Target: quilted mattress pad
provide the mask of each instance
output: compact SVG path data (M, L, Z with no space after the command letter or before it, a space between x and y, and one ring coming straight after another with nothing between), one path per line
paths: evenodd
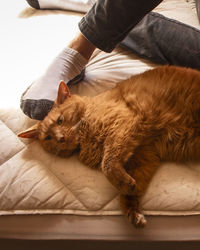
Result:
M36 123L24 115L18 107L10 108L4 107L0 109L0 138L1 142L0 151L0 215L29 214L68 214L91 215L117 215L121 214L118 198L118 193L115 189L99 171L90 169L79 162L75 155L68 159L59 158L44 151L37 141L21 139L17 138L17 133ZM142 207L145 213L153 215L183 215L200 214L200 164L184 164L180 165L172 163L163 163L153 178L146 193L142 199ZM140 59L136 56L125 50L118 48L110 54L106 54L96 50L86 68L86 75L84 81L76 85L71 87L71 92L76 94L93 96L105 90L114 86L117 82L126 78L133 74L137 74L155 66L149 62ZM168 17L173 17L171 9L168 9L169 2L174 4L175 2L180 5L184 2L183 7L186 1L171 1L164 1L160 7L159 12L168 15ZM196 27L196 18L193 11L186 21L194 20L193 23ZM186 18L183 11L179 19Z

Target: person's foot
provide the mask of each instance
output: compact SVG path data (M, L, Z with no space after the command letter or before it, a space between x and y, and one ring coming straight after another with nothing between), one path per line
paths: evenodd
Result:
M62 80L69 85L74 84L78 82L83 79L84 75L84 68L88 60L83 57L80 53L75 50L71 48L67 47L56 57L52 63L47 69L44 75L31 84L31 85L24 93L21 98L21 108L24 113L28 116L33 119L42 120L48 113L52 107L55 100L57 96L57 91L60 81Z
M26 0L30 6L36 9L40 9L40 6L38 0Z
M85 13L88 11L95 2L97 0L66 0L62 1L58 0L26 0L30 6L36 9L59 9L68 10Z

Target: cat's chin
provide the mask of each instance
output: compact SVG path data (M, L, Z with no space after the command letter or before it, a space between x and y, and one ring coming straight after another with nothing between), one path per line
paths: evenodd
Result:
M79 144L75 146L77 147L75 147L70 149L62 148L59 149L55 147L56 148L50 147L43 147L44 149L50 153L63 158L68 158L75 154L77 154L80 150L80 145Z
M80 147L78 146L77 148L72 151L66 150L60 150L59 153L58 151L56 155L57 155L63 158L67 158L72 156L72 155L76 154L80 151Z
M46 148L44 148L46 152L47 151L49 153L59 157L66 158L68 158L73 155L74 151L62 150L54 150Z

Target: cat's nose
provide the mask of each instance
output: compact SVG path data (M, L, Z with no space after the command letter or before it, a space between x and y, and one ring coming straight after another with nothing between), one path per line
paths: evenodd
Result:
M59 138L58 142L61 143L65 141L65 140L64 136L63 136Z

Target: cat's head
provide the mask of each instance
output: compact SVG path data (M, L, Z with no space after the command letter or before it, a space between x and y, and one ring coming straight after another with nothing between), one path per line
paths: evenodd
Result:
M81 121L85 111L85 107L83 99L80 97L75 95L71 95L68 88L62 80L59 86L57 98L52 109L44 119L43 121L37 123L37 124L25 131L20 133L18 136L24 138L30 138L39 139L44 149L50 152L64 157L68 157L73 154L73 152L77 150L79 146L79 134L78 132Z

